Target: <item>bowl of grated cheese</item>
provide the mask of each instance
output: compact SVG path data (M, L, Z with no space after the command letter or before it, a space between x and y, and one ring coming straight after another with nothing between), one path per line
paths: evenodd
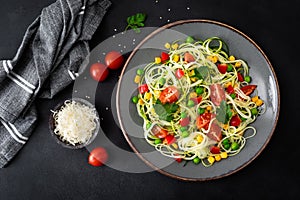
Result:
M53 109L49 119L49 128L52 135L58 143L65 147L73 149L79 149L84 147L90 144L96 137L99 131L100 127L100 122L98 113L94 105L88 101L80 98L71 98L73 99L68 99L63 102L59 104Z

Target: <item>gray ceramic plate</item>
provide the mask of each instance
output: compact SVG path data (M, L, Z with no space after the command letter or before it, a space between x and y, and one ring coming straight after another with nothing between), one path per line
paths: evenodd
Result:
M121 75L117 93L117 109L120 125L126 139L132 148L138 155L145 162L154 169L165 175L183 180L200 181L220 178L234 173L246 166L260 154L269 141L274 131L279 115L279 107L280 103L278 83L272 66L266 55L256 43L246 35L240 31L228 25L219 22L207 20L185 20L172 23L158 29L145 38L130 55L126 63ZM196 165L191 162L184 166L184 162L178 163L162 155L154 150L143 138L142 120L137 114L135 106L131 102L131 98L136 92L136 85L133 81L136 73L136 69L143 67L148 63L153 61L154 57L160 55L165 43L184 39L188 36L192 36L203 40L213 36L221 37L229 46L230 54L234 55L247 61L250 67L250 74L253 78L253 84L258 84L258 93L265 102L266 108L266 112L262 115L252 124L257 130L255 137L248 139L244 148L238 155L228 158L216 163L212 166L207 168L201 165Z

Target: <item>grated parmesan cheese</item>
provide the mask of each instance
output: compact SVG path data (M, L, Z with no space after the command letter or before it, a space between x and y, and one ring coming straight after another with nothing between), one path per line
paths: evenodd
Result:
M59 136L62 141L69 143L74 146L79 144L83 144L89 141L93 134L97 126L98 117L95 109L81 103L74 101L67 100L61 108L57 111L53 111L54 123L54 133Z

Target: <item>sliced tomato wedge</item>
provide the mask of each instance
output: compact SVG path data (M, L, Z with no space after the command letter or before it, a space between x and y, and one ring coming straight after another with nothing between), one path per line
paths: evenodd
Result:
M178 89L174 86L170 86L166 88L161 92L159 99L160 100L162 104L168 103L172 103L176 102L179 98L180 94Z
M229 85L226 90L229 94L230 94L234 93L234 89L232 85Z
M207 135L209 138L218 142L221 141L222 137L221 127L216 123L213 122L211 125L209 132L208 131Z
M217 67L220 73L225 74L227 71L228 65L224 63L222 64L218 64Z
M244 86L240 88L243 92L245 95L250 96L248 95L252 94L252 92L256 89L257 85L247 85L245 86Z
M183 127L188 126L190 122L190 121L189 117L186 117L182 119L179 121L179 124Z
M148 91L149 89L147 84L144 84L139 87L139 92L142 94Z
M238 81L243 82L244 80L244 78L242 74L241 73L237 73Z
M220 84L212 84L211 86L210 84L211 95L210 93L210 98L213 103L217 106L219 106L221 102L221 101L226 99L225 96L225 92L223 88Z
M161 55L161 61L164 63L170 59L168 58L170 58L168 53L164 52L162 52Z
M210 149L210 152L213 154L219 154L220 152L220 147L216 146L212 146Z
M202 100L202 96L198 96L200 97L191 98L192 102L193 100L195 104L199 104Z
M184 61L189 62L187 63L191 62L194 62L195 60L194 56L191 54L187 52L184 54Z
M204 128L206 130L208 129L209 123L210 122L212 118L212 114L210 113L204 113L200 115L199 115L196 120L196 125L198 129Z
M167 144L170 145L176 141L176 139L172 134L171 136L170 134L166 136L165 139Z
M184 75L184 71L181 69L177 69L175 73L176 78L179 79L183 77Z
M161 139L166 137L168 135L168 131L164 129L163 129L160 127L156 125L151 129L151 131L153 134L154 135L159 138Z

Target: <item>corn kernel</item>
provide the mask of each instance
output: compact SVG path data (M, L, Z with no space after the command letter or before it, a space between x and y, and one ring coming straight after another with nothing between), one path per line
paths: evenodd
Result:
M211 157L208 157L208 161L211 165L212 164L215 162L215 158L213 156L209 156Z
M144 97L146 101L147 100L151 100L150 99L152 95L151 93L147 92L146 92Z
M218 57L216 56L207 56L207 60L208 59L214 63L216 63L218 61Z
M261 106L263 104L263 100L259 99L255 102L257 106Z
M231 85L232 85L231 82L228 82L224 84L224 87L227 88Z
M235 65L235 67L238 67L236 68L241 67L242 63L240 62L236 62Z
M162 91L156 90L154 92L155 97L158 98L160 96L161 92Z
M227 152L221 152L220 156L222 157L220 158L226 159L228 156Z
M144 103L145 102L141 99L139 99L138 104L143 105Z
M196 139L198 143L201 143L203 140L203 136L202 135L198 135Z
M171 46L170 43L165 43L165 45L164 45L166 49L170 49Z
M253 96L251 100L253 101L251 102L256 102L260 99L259 98L258 96L254 96L254 98Z
M174 147L172 148L178 149L178 145L175 143L170 144Z
M141 78L139 75L136 75L134 79L134 82L138 84L140 82Z
M224 130L226 130L230 127L229 126L228 124L224 124L223 127Z
M155 57L155 62L156 64L160 64L161 62L161 58L159 57Z
M216 161L220 161L221 160L221 156L220 155L216 155L215 158Z
M196 82L197 80L197 78L195 77L189 79L193 82Z
M191 92L189 95L190 98L196 98L197 97L197 93L195 92Z
M207 105L206 110L211 111L212 110L212 106L208 106Z
M179 46L178 43L175 43L174 45L173 43L171 47L173 47L171 48L175 50L178 49Z
M235 59L236 58L232 55L227 59L230 61L234 61Z
M180 57L179 58L179 54L178 56L177 54L173 56L173 60L174 62L178 62Z

